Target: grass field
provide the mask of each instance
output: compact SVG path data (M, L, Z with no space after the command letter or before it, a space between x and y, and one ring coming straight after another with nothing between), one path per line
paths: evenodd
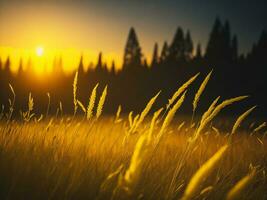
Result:
M98 103L95 104L97 85L93 91L87 108L76 98L77 80L77 75L74 81L74 115L80 107L85 113L85 117L71 116L57 116L40 118L33 115L34 100L29 95L29 106L28 111L22 112L22 120L12 120L12 99L9 111L2 120L0 126L0 199L71 199L75 200L82 199L222 199L267 199L267 181L266 177L267 157L267 144L265 128L266 123L259 123L241 128L245 119L254 108L248 109L232 124L226 126L227 131L222 131L221 127L228 122L222 119L218 124L212 123L221 110L235 102L243 100L246 96L238 97L219 102L219 98L215 99L202 116L187 120L183 117L177 117L178 110L183 103L186 91L196 76L180 87L165 107L151 114L151 109L159 94L155 95L138 115L131 113L124 116L120 115L120 108L114 116L101 116L107 92L106 88L103 92ZM196 108L200 97L209 79L209 74L202 84L194 100L193 107Z

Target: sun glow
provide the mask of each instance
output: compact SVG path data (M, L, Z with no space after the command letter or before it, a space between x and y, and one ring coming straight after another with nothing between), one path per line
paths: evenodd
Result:
M44 48L42 46L38 46L36 49L36 55L40 57L43 56L44 52Z
M53 70L62 69L65 74L70 74L77 69L80 63L82 56L82 63L85 70L96 65L98 58L99 52L88 49L79 49L71 48L57 49L46 47L45 49L43 45L39 45L33 48L27 48L0 47L0 62L5 64L9 58L10 64L10 68L13 73L17 73L19 66L22 66L23 70L31 69L36 74L42 76L46 74L52 74ZM104 54L103 59L103 63L105 63L110 67L113 59L115 61L117 69L121 67L121 58L118 52L109 52Z

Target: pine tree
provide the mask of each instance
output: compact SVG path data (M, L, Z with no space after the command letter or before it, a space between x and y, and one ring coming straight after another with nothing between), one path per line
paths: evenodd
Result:
M168 59L169 53L169 48L167 42L165 41L163 45L160 57L160 63L164 63L162 62L166 61L167 57Z
M226 45L226 46L230 46L231 34L229 21L227 20L226 20L223 27L224 41Z
M202 54L201 45L199 42L197 45L196 51L196 55L195 58L197 59L201 59L202 58Z
M184 35L183 31L181 27L178 27L173 40L170 46L169 51L169 57L171 61L176 61L180 59L184 59L185 55L185 42Z
M222 24L219 18L217 17L214 24L211 32L210 35L206 50L206 54L205 56L209 59L213 60L220 56L221 46L222 41L221 38L222 28Z
M222 58L226 59L227 60L231 60L232 56L231 53L232 55L231 40L231 34L230 25L228 20L226 20L223 27L222 33L221 37L222 35L222 41L221 46L222 46L221 50L221 54Z
M143 63L142 65L146 68L148 68L148 63L146 58L144 58Z
M238 36L234 35L231 43L233 44L231 44L232 54L232 58L235 62L238 58L238 42L237 37Z
M186 34L185 41L185 56L186 60L190 60L192 58L193 48L193 43L189 29Z
M84 72L83 58L83 55L81 55L80 60L78 67L78 71L79 75L83 74Z
M10 57L8 56L5 63L4 68L4 70L10 71L9 70L11 64L10 59Z
M2 64L2 60L0 56L0 69L1 71L3 67Z
M267 49L267 32L264 30L263 30L257 43L253 45L252 52L251 50L251 55L253 60L252 63L263 63L267 64L267 59L266 55Z
M20 58L19 67L17 72L17 76L21 77L23 73L23 62L22 58Z
M8 56L7 60L6 60L4 68L2 72L4 73L2 74L5 80L10 81L11 75L12 75L11 72L10 68L11 64L10 57Z
M98 56L98 61L96 67L97 69L101 69L103 67L102 58L102 52L100 52Z
M116 61L112 60L111 68L115 68L114 69L116 68L115 62Z
M140 66L141 64L142 55L141 48L139 45L138 39L136 34L134 28L132 27L129 32L128 38L126 43L124 55L123 62L124 67L135 66Z
M260 36L260 38L258 42L257 47L260 52L262 55L262 57L265 53L266 55L267 47L267 31L263 30ZM266 56L265 57L266 59Z
M116 72L116 67L115 62L116 61L112 60L111 69L111 74L115 74Z
M155 43L152 57L151 66L154 67L159 63L158 52L158 45L159 44Z

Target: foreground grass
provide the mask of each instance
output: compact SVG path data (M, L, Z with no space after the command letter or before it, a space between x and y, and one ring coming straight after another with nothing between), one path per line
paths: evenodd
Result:
M20 112L22 120L16 121L12 120L16 96L15 92L11 86L12 97L9 101L9 108L5 114L3 108L0 114L0 199L71 199L75 200L84 199L180 199L184 200L195 199L267 199L266 168L267 164L266 123L248 125L244 132L240 127L245 119L257 106L251 107L238 117L233 125L229 126L229 119L220 119L217 125L215 118L224 108L248 98L248 96L240 96L220 101L220 97L215 98L206 111L196 121L195 112L201 96L210 78L212 71L207 75L196 94L193 103L193 116L190 120L174 118L177 112L183 104L189 87L200 74L195 75L177 89L166 105L154 112L149 119L148 115L161 92L150 99L141 113L137 114L130 112L127 117L121 117L121 105L114 117L101 117L107 93L107 85L96 103L98 83L93 89L87 108L78 100L77 93L78 72L76 72L73 84L73 96L74 114L70 117L62 117L63 111L61 102L54 117L49 118L50 96L48 92L48 104L46 114L37 117L34 112L34 101L30 92L28 102L28 110ZM85 113L83 118L75 117L79 108Z
M124 119L119 123L114 123L114 118L109 117L93 122L79 120L75 121L66 119L51 120L39 122L21 123L15 122L0 124L0 199L109 199L117 183L116 179L103 189L101 185L111 173L115 171L122 165L125 171L128 166L136 143L142 132L132 134L125 140L126 123ZM172 124L163 138L157 149L148 156L143 165L142 175L133 195L128 198L153 199L178 199L182 196L188 182L200 166L205 162L222 146L228 143L228 137L224 134L219 134L211 128L208 128L206 133L202 135L190 154L185 160L179 173L175 179L175 189L170 187L176 167L180 161L181 156L187 147L187 141L195 129L185 125L177 131L179 125ZM267 185L265 172L267 164L267 142L262 135L250 135L240 132L234 136L231 148L221 160L219 165L201 185L201 190L195 198L224 199L228 191L243 177L249 173L249 165L258 166L256 176L240 197L247 199L267 199ZM145 130L149 124L145 122L140 130Z

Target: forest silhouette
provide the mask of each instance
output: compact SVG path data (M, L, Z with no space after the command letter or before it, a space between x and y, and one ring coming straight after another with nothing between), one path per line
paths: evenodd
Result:
M180 85L193 75L199 72L202 73L198 80L199 84L209 72L213 70L212 78L209 83L204 94L197 112L200 112L206 108L215 97L221 95L222 99L240 95L248 94L251 97L247 104L258 104L257 116L266 116L267 108L267 97L266 93L267 79L267 31L262 31L259 38L255 43L250 51L246 55L238 53L238 40L237 36L231 33L230 25L228 21L223 22L217 17L210 33L208 42L205 50L202 50L201 44L194 44L189 30L185 31L180 27L178 27L170 44L165 42L160 51L159 45L155 42L151 63L148 63L142 52L135 29L132 27L129 32L124 51L122 70L116 71L115 61L108 70L107 64L102 61L102 53L100 52L98 57L98 61L95 67L84 71L83 60L82 54L80 59L80 63L78 67L78 99L86 105L88 102L91 91L96 84L99 83L99 94L107 84L108 86L108 94L104 112L108 113L112 113L116 112L118 106L122 104L122 111L140 111L150 98L160 90L162 91L158 102L158 106L166 104L166 101ZM25 110L27 107L28 96L30 91L34 99L37 114L45 111L48 103L48 91L51 101L50 114L55 114L61 101L64 111L67 115L73 112L72 91L72 86L74 75L68 76L63 73L62 65L59 62L53 69L53 75L48 77L41 83L37 83L32 77L31 68L28 66L25 71L21 61L18 72L15 76L10 70L10 60L8 57L6 61L0 61L0 102L2 105L2 109L8 109L8 100L12 95L9 86L9 82L13 87L16 94L15 108L18 114L20 110ZM192 105L189 104L184 106L183 111L186 114L192 114ZM199 88L193 86L192 90L192 94L188 94L188 98L193 99L194 91ZM231 115L243 107L237 108L226 114Z

